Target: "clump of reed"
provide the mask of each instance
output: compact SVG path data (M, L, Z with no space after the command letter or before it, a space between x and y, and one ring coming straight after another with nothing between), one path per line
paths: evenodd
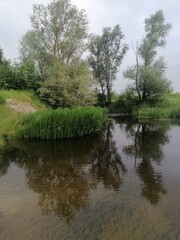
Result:
M85 108L63 109L54 110L50 109L34 113L28 116L20 123L18 128L16 132L16 137L21 138L50 139L60 139L65 138L80 137L84 135L88 135L94 133L99 132L102 128L106 119L106 112L104 109L95 107L83 107Z

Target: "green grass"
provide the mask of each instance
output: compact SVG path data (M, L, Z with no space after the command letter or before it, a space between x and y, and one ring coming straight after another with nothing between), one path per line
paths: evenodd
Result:
M44 107L38 99L34 94L33 92L29 91L6 90L5 90L0 90L0 145L2 144L3 140L3 136L13 136L14 133L18 123L26 116L27 116L27 113L19 113L11 109L7 106L6 101L8 99L12 99L12 101L27 102L37 109L41 109Z
M42 110L44 107L34 93L30 91L4 90L0 90L0 145L2 141L2 136L11 137L32 138L52 139L63 138L77 137L90 134L96 132L100 131L104 123L106 117L105 110L98 108L92 107L60 110ZM12 109L10 109L6 103L6 99L10 99L14 102L29 103L39 111L33 114L25 113L19 113Z
M38 98L34 93L33 91L17 90L0 90L0 104L1 102L1 98L4 101L6 101L6 99L10 99L18 101L30 103L32 106L38 109L42 109L44 107L43 105Z
M7 107L4 103L3 105L0 105L0 135L12 135L16 126L16 125L19 121L21 119L25 116L24 115L23 113L17 113L8 108Z
M4 97L0 96L0 105L5 103L5 101Z
M85 107L81 108L58 110L46 110L34 113L30 115L20 124L16 134L17 138L27 138L48 139L58 139L76 137L80 137L84 135L87 135L98 132L102 129L106 118L106 111L103 109L95 107Z
M151 107L147 105L144 105L138 108L136 112L134 114L141 118L152 118L156 119L163 118L169 118L180 119L180 93L173 93L175 94L171 94L159 102L157 103L155 107Z

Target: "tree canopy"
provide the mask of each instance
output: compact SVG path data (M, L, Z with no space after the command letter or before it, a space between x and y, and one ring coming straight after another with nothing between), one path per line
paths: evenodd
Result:
M157 59L157 51L160 47L164 47L166 43L166 38L171 28L171 24L165 22L165 18L163 13L164 12L160 10L153 14L148 18L145 19L145 35L140 45L137 44L136 49L134 47L134 51L136 59L136 65L128 68L124 73L124 77L134 81L133 88L137 94L141 102L144 102L148 100L153 98L157 98L163 94L171 91L171 83L167 80L165 76L166 68L166 64L162 56Z
M118 71L118 68L122 62L122 60L128 48L126 44L122 44L122 40L124 39L124 36L119 25L117 25L113 28L110 27L104 28L103 27L103 31L102 35L92 35L89 47L90 51L90 55L89 60L93 73L94 78L98 81L104 98L104 101L107 105L111 103L112 92L113 82L116 78L116 75Z
M42 4L33 4L33 13L31 17L31 29L22 37L20 45L20 54L22 59L31 59L38 67L41 73L43 73L43 69L45 65L51 64L51 60L54 58L60 59L62 63L67 64L71 63L82 55L85 46L85 42L87 37L87 32L88 22L86 14L84 10L78 10L76 6L72 5L69 0L54 0L46 6Z

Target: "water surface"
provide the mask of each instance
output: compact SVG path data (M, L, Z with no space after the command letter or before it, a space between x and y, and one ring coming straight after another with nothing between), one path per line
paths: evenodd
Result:
M5 142L0 148L0 239L7 240L86 240L125 240L180 239L180 124L164 121L160 122L136 121L120 118L114 118L108 125L102 135L65 141L57 141Z

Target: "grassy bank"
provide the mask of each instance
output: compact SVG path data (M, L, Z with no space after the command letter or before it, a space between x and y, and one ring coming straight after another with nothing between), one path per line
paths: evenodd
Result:
M27 117L27 113L20 112L16 111L8 106L7 101L9 99L11 99L12 103L14 102L16 103L20 102L21 104L25 103L29 103L32 106L37 109L41 109L44 107L35 95L30 91L24 91L6 90L0 90L0 144L2 141L2 136L9 136L13 135L16 127L20 120L21 121L26 115Z
M173 93L175 94L171 94L161 101L156 104L156 106L152 107L145 105L141 106L134 111L134 115L140 118L152 118L156 119L163 118L167 118L180 119L180 93Z
M11 99L15 101L17 101L29 103L34 107L38 109L40 109L44 107L38 98L34 93L33 91L17 90L0 90L0 105L2 100L4 104L7 100L7 99Z
M22 138L51 139L59 139L64 138L79 137L85 135L87 135L98 132L102 129L106 118L106 111L103 109L95 107L86 107L84 108L80 108L60 110L46 110L42 111L32 114L23 120L20 124L16 134L17 138Z
M64 138L77 137L90 134L96 132L100 131L104 123L106 117L106 113L104 109L92 107L60 110L41 110L45 108L44 107L36 96L30 91L21 91L7 90L9 91L0 90L0 142L3 136L8 137L31 138L51 139ZM32 113L26 112L28 107L32 107L38 112Z

